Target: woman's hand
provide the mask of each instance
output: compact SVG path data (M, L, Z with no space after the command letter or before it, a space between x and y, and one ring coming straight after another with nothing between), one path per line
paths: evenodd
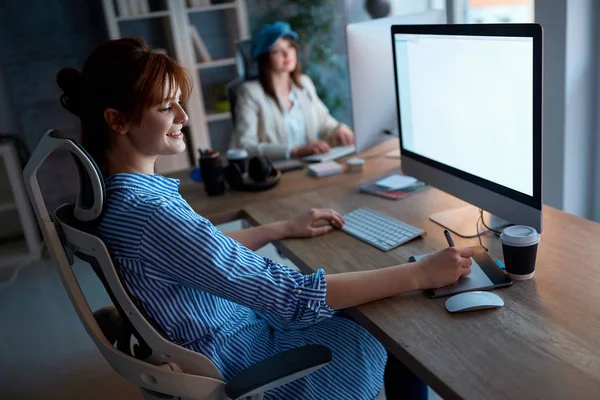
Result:
M415 263L416 270L418 271L418 285L420 289L432 289L442 287L456 282L460 277L471 273L471 265L472 263L470 259L473 255L472 249L463 247L450 247L432 253Z
M287 234L286 237L291 238L297 238L312 237L322 235L332 230L333 228L331 224L335 224L338 229L344 225L344 220L342 215L332 209L320 209L314 208L292 219L285 221ZM329 224L317 227L313 226L314 223L319 221L327 221Z
M318 140L314 140L303 146L297 147L292 148L291 153L291 158L299 158L316 154L322 154L326 153L330 151L330 146L326 142Z
M335 130L333 134L333 140L334 146L342 146L351 145L355 143L355 139L354 134L346 125L340 124Z

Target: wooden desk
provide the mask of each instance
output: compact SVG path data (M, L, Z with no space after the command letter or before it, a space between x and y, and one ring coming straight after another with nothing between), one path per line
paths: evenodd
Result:
M393 353L444 398L489 399L587 399L600 398L600 225L546 206L544 210L544 230L539 247L535 278L495 292L505 300L505 308L451 315L444 308L445 299L428 299L419 291L349 309L350 313ZM355 189L361 178L345 174L318 180L290 174L289 182L256 198L272 202L250 201L250 195L235 196L228 200L191 198L196 211L215 210L222 204L230 215L245 216L255 223L263 224L283 219L312 207L332 207L344 214L364 205L425 229L427 237L413 241L389 252L383 252L339 231L318 238L286 240L276 243L277 247L306 273L322 268L329 273L365 270L406 262L409 256L447 246L440 227L427 218L432 213L465 204L433 187L397 202L358 193ZM394 169L399 164L397 159L373 158L367 161L368 176L377 176ZM496 237L486 236L484 240L494 258L501 258L501 248ZM466 240L455 237L456 245L478 245L477 239ZM316 185L313 191L296 189ZM226 214L215 212L217 218Z
M220 224L244 217L243 208L250 204L276 200L284 198L300 193L307 193L321 188L333 186L346 188L353 187L364 181L375 178L399 167L400 162L398 158L391 158L385 157L386 153L399 149L398 139L391 139L362 153L361 157L365 158L366 166L362 173L354 174L346 173L319 179L308 177L305 170L291 171L283 174L281 180L277 186L270 190L256 193L232 191L228 189L223 196L208 197L205 193L203 184L194 181L189 178L189 171L185 171L168 175L173 178L180 179L180 193L196 212L207 218L214 224Z

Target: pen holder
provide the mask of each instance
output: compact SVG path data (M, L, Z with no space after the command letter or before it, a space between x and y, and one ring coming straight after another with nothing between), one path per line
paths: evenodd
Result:
M199 160L201 177L204 183L205 192L210 196L222 195L225 191L224 169L220 155L218 152L211 150L199 150L200 156Z

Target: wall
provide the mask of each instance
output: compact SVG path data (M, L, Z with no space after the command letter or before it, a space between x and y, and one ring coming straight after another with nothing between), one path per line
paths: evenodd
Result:
M100 1L58 0L20 0L18 1L0 1L0 57L3 61L7 78L10 83L10 94L14 102L16 122L22 128L21 132L30 150L34 149L43 133L50 128L55 128L72 137L78 137L78 119L62 108L59 102L60 93L55 81L56 74L62 67L69 66L81 67L86 56L97 42L107 38ZM70 162L65 154L55 153L40 172L40 178L45 192L51 200L51 206L70 198L77 190L76 175L73 168L64 163Z
M543 101L543 200L545 204L561 209L563 205L564 165L564 131L565 121L564 117L565 99L565 74L566 64L565 60L566 48L566 0L536 0L535 5L535 20L542 25L544 32L544 81L543 90L544 94Z
M0 132L5 133L17 133L21 131L18 122L18 118L16 118L15 113L14 101L13 101L10 82L6 73L2 58L0 53Z
M17 135L20 131L17 121L10 85L1 57L0 58L0 134L8 133ZM0 226L0 244L3 239L22 235L22 231L20 221L18 214L14 209L9 210L0 211L0 220L2 223ZM9 181L8 174L3 157L0 157L0 205L13 199L12 191Z
M600 177L600 166L597 160L600 153L597 130L600 125L595 112L598 106L598 82L597 71L598 58L597 27L599 6L595 0L535 0L535 20L544 27L544 126L543 167L544 203L585 218L593 218L600 222L600 210L597 203L600 198L600 189L597 177Z
M597 135L595 131L596 124L595 115L597 96L596 86L597 70L597 55L596 24L599 20L597 15L598 9L597 0L578 0L570 3L567 10L567 29L566 33L567 45L566 51L565 94L565 140L564 155L565 159L564 172L564 211L588 218L592 217L594 189L594 164L595 144Z

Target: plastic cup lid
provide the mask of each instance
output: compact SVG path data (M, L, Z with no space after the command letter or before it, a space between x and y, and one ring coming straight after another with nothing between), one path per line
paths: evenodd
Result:
M528 246L533 245L539 242L540 236L538 232L533 228L528 226L520 225L516 225L505 228L500 236L501 242L506 245L518 247L524 247Z
M231 160L243 159L248 157L248 152L244 149L229 149L227 152L227 158Z
M364 164L364 160L363 159L354 157L347 160L346 163L349 165L355 166L356 165L362 165Z

